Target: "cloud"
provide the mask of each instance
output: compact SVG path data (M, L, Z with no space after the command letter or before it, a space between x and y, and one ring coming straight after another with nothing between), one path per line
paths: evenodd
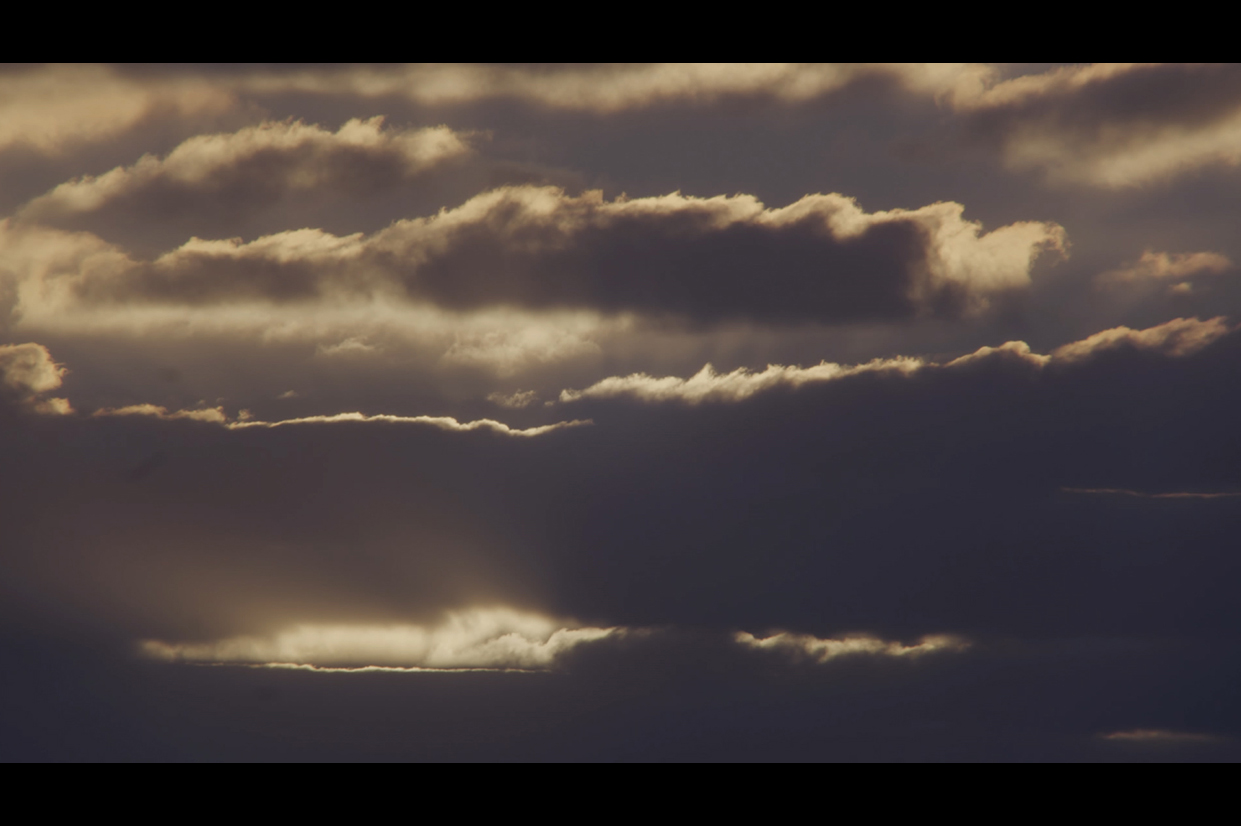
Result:
M414 181L427 172L471 153L464 137L444 126L419 129L384 129L382 116L365 120L350 119L335 132L297 121L266 122L231 133L200 135L188 139L162 158L147 154L134 165L64 183L30 202L20 212L21 219L46 223L101 212L130 221L168 221L184 213L219 213L236 218L290 198L364 196Z
M1093 64L1062 67L1043 73L983 84L952 98L954 105L967 116L972 128L1001 142L1007 166L1020 170L1040 170L1052 183L1085 185L1113 189L1152 185L1209 167L1236 167L1241 160L1241 68L1236 64Z
M165 420L187 420L218 424L224 424L227 420L227 416L221 407L192 410L181 410L170 413L166 407L149 404L139 404L118 408L107 408L96 411L93 415L97 417L104 416L147 416Z
M510 409L524 409L538 400L538 393L532 390L522 391L518 390L510 394L496 392L488 395L487 400L499 406Z
M1118 269L1102 273L1097 280L1101 285L1151 282L1149 281L1179 282L1182 287L1189 278L1202 275L1218 275L1234 269L1234 264L1229 258L1218 253L1202 252L1173 254L1146 250L1138 261Z
M705 402L738 402L778 388L797 388L804 385L825 383L865 374L911 376L924 370L957 369L1005 360L1015 360L1040 370L1050 364L1058 365L1089 359L1100 353L1127 347L1157 352L1170 357L1181 357L1194 354L1232 331L1225 318L1220 317L1204 321L1196 319L1176 319L1146 330L1135 330L1125 327L1112 328L1058 348L1049 355L1036 354L1025 341L1011 341L997 347L985 346L974 352L941 365L915 357L876 359L864 364L847 366L825 361L810 367L770 365L761 373L739 368L727 374L718 374L710 363L688 379L673 376L655 377L642 373L606 378L582 390L565 389L560 393L559 402L568 403L589 399L629 398L650 403L675 401L693 405Z
M319 345L316 351L317 355L329 357L346 356L357 356L373 354L380 349L358 338L351 337L333 345Z
M1100 352L1128 347L1159 352L1174 357L1181 357L1193 354L1230 333L1232 329L1224 317L1205 320L1178 318L1157 326L1141 330L1134 330L1123 326L1097 333L1081 341L1065 345L1053 351L1052 356L1054 361L1068 362L1089 358Z
M579 427L594 424L589 420L565 421L523 429L515 429L501 422L489 419L461 422L453 417L374 415L369 416L356 412L331 415L313 416L272 422L256 421L241 421L230 424L229 429L263 428L268 429L287 426L350 423L426 424L442 430L463 432L487 430L508 436L521 437L532 437L567 428Z
M292 91L372 97L400 96L425 105L465 104L494 99L511 99L543 107L605 114L666 104L703 104L734 97L767 97L791 104L811 101L861 81L881 79L918 94L939 95L972 90L993 74L993 70L980 64L649 63L645 64L540 65L532 66L466 64L385 66L313 67L292 71L248 71L237 80L237 86L253 93L279 94Z
M489 367L502 376L510 375L532 363L553 363L602 353L601 348L583 331L552 325L534 324L508 330L487 330L483 332L462 332L455 335L453 342L443 354L441 361L447 364ZM582 327L580 323L572 326Z
M735 637L737 644L755 649L784 652L797 657L821 663L841 657L861 655L883 657L918 657L937 652L953 652L966 650L970 645L967 641L951 636L927 636L912 646L894 641L887 641L869 636L854 636L837 639L823 639L808 635L783 632L760 639L747 632L738 632Z
M140 80L99 65L67 64L3 70L0 74L0 151L19 146L55 156L87 144L115 138L159 114L180 118L223 113L237 105L233 93L203 78L180 76Z
M1062 489L1068 493L1092 495L1109 495L1148 499L1154 499L1191 500L1196 499L1207 500L1233 498L1241 497L1241 492L1178 492L1148 493L1132 490L1112 488L1079 488L1067 487Z
M696 198L679 195L607 201L596 191L573 197L553 187L513 186L490 191L432 217L399 221L374 235L337 236L316 228L283 232L250 241L194 239L150 262L137 262L94 239L73 238L80 255L106 256L109 265L67 279L79 300L91 302L223 303L340 300L423 301L458 310L503 306L543 309L580 308L612 313L647 312L709 320L734 319L832 321L963 315L983 310L994 295L1029 286L1031 263L1045 250L1065 251L1065 233L1057 224L1020 222L983 233L980 223L965 220L961 204L939 203L915 209L865 213L852 199L837 194L808 196L785 208L769 209L752 196ZM9 229L2 241L20 252L51 231ZM48 268L32 258L26 269Z
M56 363L46 347L33 343L16 345L0 345L0 404L8 396L37 413L48 415L68 415L74 411L67 398L45 397L45 394L62 386L64 376L68 371L64 366Z
M67 371L63 366L56 364L46 347L32 343L17 345L0 345L0 379L7 388L25 396L38 395L62 387L62 378Z
M813 382L824 382L868 372L909 374L923 367L923 361L913 358L877 359L864 365L848 366L825 362L809 368L769 365L762 373L755 373L741 367L727 374L718 374L709 363L689 379L674 377L655 378L646 374L635 374L623 377L609 377L583 390L563 390L558 400L565 403L586 399L600 399L626 396L648 402L682 401L691 404L710 402L735 402L777 387L796 387Z
M1134 729L1099 735L1103 740L1128 743L1160 745L1171 745L1217 743L1224 739L1216 735L1173 731L1164 729Z
M447 670L468 669L506 669L533 670L551 668L559 656L582 644L602 640L621 630L614 628L583 627L531 613L504 608L490 608L448 613L439 625L299 625L268 637L240 637L208 643L183 644L148 641L142 644L143 652L153 658L178 662L286 664L326 667L341 666Z

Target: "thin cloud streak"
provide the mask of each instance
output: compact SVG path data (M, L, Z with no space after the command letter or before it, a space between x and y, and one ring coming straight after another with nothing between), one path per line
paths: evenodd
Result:
M304 417L273 422L255 421L238 421L226 425L231 431L255 428L270 429L281 427L304 425L326 425L346 423L376 423L428 425L443 430L461 432L487 430L512 437L535 437L563 429L594 425L592 420L574 420L523 429L515 429L503 423L490 419L484 419L462 422L453 417L377 415L369 415L355 412L330 415Z
M1135 729L1099 735L1101 739L1114 742L1122 742L1140 744L1166 745L1203 743L1216 743L1228 739L1217 735L1174 731L1163 729Z
M1179 492L1147 493L1133 490L1116 488L1086 488L1062 487L1062 491L1068 493L1090 495L1110 495L1149 499L1200 499L1207 500L1233 498L1241 498L1241 492Z
M898 658L906 657L915 658L939 652L960 652L968 649L972 644L961 638L948 635L925 636L914 645L908 645L895 641L886 641L872 636L853 636L836 639L825 639L803 634L795 634L784 632L761 638L746 632L739 632L735 637L736 643L753 649L782 652L795 657L808 659L821 664L838 658L852 656L876 656Z
M1127 347L1158 352L1170 357L1183 357L1194 354L1232 331L1225 318L1218 317L1210 320L1176 319L1142 331L1120 326L1063 346L1046 355L1034 353L1026 342L1012 341L996 347L985 346L970 354L940 365L913 356L874 360L865 364L849 366L826 362L810 367L770 365L760 374L742 367L727 374L718 374L709 363L689 379L669 376L655 377L642 373L606 378L582 390L565 389L559 396L560 403L624 397L650 403L675 401L693 405L705 402L738 402L779 387L792 388L835 381L864 374L891 375L909 377L924 370L961 369L995 359L1014 358L1040 370L1050 365L1080 362L1107 351Z

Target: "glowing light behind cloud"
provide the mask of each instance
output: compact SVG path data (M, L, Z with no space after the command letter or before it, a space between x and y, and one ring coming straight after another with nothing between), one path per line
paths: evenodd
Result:
M503 608L488 608L449 613L439 625L359 625L301 624L269 636L247 636L206 643L170 643L146 640L140 648L147 656L172 662L291 665L321 667L368 667L414 669L504 669L533 670L549 668L558 656L583 643L599 640L618 632L616 628L578 627L540 615Z

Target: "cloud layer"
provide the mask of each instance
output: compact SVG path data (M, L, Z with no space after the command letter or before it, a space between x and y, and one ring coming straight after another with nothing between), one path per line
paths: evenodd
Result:
M1241 745L1241 578L1232 539L1241 532L1241 297L1236 140L1241 84L1235 66L1208 64L44 64L0 67L0 683L0 757L10 760L1234 760Z

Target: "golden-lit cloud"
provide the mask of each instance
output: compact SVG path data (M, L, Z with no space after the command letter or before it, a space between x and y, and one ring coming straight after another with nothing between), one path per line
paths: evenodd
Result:
M321 188L337 196L372 192L414 179L431 168L470 153L465 138L446 127L415 129L384 129L382 117L348 120L335 132L300 122L266 122L234 132L191 137L163 158L148 154L133 165L63 183L27 204L19 214L24 220L47 221L88 213L123 210L148 219L166 216L169 211L203 211L211 204L236 211L249 211L287 196L302 197Z
M915 358L877 359L863 365L847 366L825 362L806 368L770 364L763 372L753 372L741 367L727 374L718 374L710 364L688 379L670 376L657 378L644 374L610 377L582 390L563 390L559 398L561 402L572 402L584 399L627 397L649 402L681 401L690 404L706 402L736 402L777 387L798 387L805 384L826 382L863 373L884 373L909 374L923 366L923 362Z
M1065 231L1055 223L1019 222L984 233L980 223L963 219L963 205L943 202L917 208L865 213L853 199L837 194L808 196L785 208L770 209L750 195L697 198L678 195L606 201L598 191L573 197L554 187L513 186L493 190L434 216L398 221L378 233L338 236L320 229L290 230L251 240L194 238L151 261L140 261L92 235L0 224L0 259L18 281L19 313L38 303L58 305L300 303L353 301L424 302L459 310L507 306L549 310L572 308L612 313L651 312L712 319L729 318L836 320L970 314L985 309L993 295L1029 286L1032 262L1045 250L1065 252ZM568 339L557 346L580 347Z
M526 391L518 390L508 394L497 392L488 395L487 400L501 407L512 409L523 409L538 401L538 393L532 390Z
M0 76L0 151L17 145L55 156L82 145L114 138L148 120L162 115L177 117L219 114L236 106L236 97L230 90L203 78L184 77L146 78L129 77L103 65L64 64L26 68L8 68Z
M1241 163L1241 74L1235 64L1177 64L1119 63L1067 66L1040 73L982 84L952 98L952 103L984 133L999 138L1006 163L1015 170L1040 170L1051 182L1081 184L1113 189L1150 185L1208 167L1234 167Z
M56 363L45 346L33 343L17 345L0 345L0 381L10 389L24 395L32 395L41 394L61 387L66 368Z
M237 83L238 87L256 93L281 93L291 91L371 97L398 96L429 105L473 103L492 99L511 99L549 108L609 113L672 103L709 103L728 97L767 97L790 103L807 102L866 79L886 79L911 92L928 95L969 94L993 74L993 70L982 64L649 63L645 64L599 64L588 66L527 67L471 64L317 68L301 71L251 72Z
M114 416L147 416L165 420L187 420L219 424L224 424L228 419L222 407L200 409L171 411L164 407L150 404L140 404L118 408L107 408L96 411L93 415L97 417Z
M1099 352L1124 347L1130 347L1162 353L1169 356L1180 357L1195 353L1231 332L1232 328L1223 316L1206 320L1178 318L1157 326L1141 330L1135 330L1123 326L1099 332L1081 341L1065 345L1051 352L1055 361L1070 362L1090 357Z
M1182 288L1187 286L1188 279L1199 276L1219 275L1234 269L1234 264L1227 256L1212 252L1176 253L1156 252L1147 249L1137 261L1117 269L1102 273L1097 280L1102 286L1154 282L1172 283Z
M64 366L56 363L46 347L33 343L16 345L0 345L0 403L8 395L15 397L17 401L37 413L48 415L66 415L73 412L70 402L65 398L46 397L45 394L62 386L64 376L68 371Z
M238 421L228 425L230 429L271 428L302 425L315 425L349 423L376 423L428 425L442 430L464 432L483 430L514 437L533 437L563 429L592 425L592 420L579 420L565 421L523 429L515 429L501 422L489 419L460 422L454 417L375 415L370 416L355 412L331 415L313 416L272 422L256 421Z
M411 669L498 669L537 670L551 668L559 657L580 645L601 640L621 631L616 628L587 627L533 613L504 608L484 608L448 613L438 625L349 625L299 624L269 636L246 636L205 643L171 643L147 640L140 648L148 657L175 662L235 664L298 665L325 667L377 667Z
M957 369L999 359L1015 359L1039 370L1053 363L1065 364L1086 360L1099 353L1124 347L1157 352L1169 357L1184 357L1199 351L1233 331L1225 318L1205 320L1179 318L1142 331L1121 327L1106 330L1056 349L1049 355L1036 354L1025 341L1011 341L996 347L987 346L941 365L918 357L879 358L860 365L847 365L825 362L809 367L769 365L761 373L742 368L720 375L709 363L689 379L673 376L656 377L645 373L608 377L582 390L564 389L559 396L559 402L568 403L589 399L629 398L645 402L679 402L689 404L708 402L738 402L777 388L791 388L834 381L869 373L908 377L924 370Z
M958 637L947 635L926 636L913 645L906 645L900 642L883 640L872 636L851 636L838 639L820 638L805 634L779 633L761 639L747 632L738 632L734 638L738 644L754 649L782 652L795 657L822 663L841 657L852 656L904 657L915 658L938 652L960 652L970 647L970 643Z

